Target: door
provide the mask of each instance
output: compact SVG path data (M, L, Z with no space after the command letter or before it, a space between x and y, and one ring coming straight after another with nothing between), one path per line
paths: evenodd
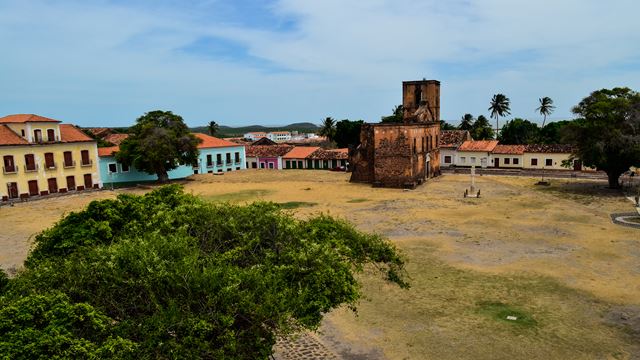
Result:
M93 187L92 176L91 174L86 174L85 173L84 178L85 189L90 189Z
M500 159L496 157L495 159L494 157L494 165L497 169L500 165L499 164L499 161Z
M73 176L67 176L66 180L67 184L67 188L69 191L74 190L76 190L75 177Z
M18 198L19 196L17 184L16 182L11 182L7 184L9 198Z
M46 168L55 168L54 155L53 153L45 153L45 160Z
M59 192L58 191L57 179L55 178L50 178L46 181L48 181L48 185L49 191L50 194L55 193Z
M34 129L34 141L38 143L42 142L42 131L40 129L36 129L35 131Z
M573 162L574 167L574 171L581 171L582 169L582 162L579 160L574 160L574 164Z
M37 180L30 180L29 182L28 180L29 194L31 196L39 195L39 191L38 184Z
M53 129L48 129L47 132L47 137L49 142L54 142L55 140L55 133Z

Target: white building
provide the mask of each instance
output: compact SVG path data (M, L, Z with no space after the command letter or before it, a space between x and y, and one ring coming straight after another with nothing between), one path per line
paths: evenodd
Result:
M492 152L498 144L498 140L484 140L478 141L470 140L464 142L457 150L456 158L454 162L456 166L465 167L477 166L478 167L489 167L493 166L493 161Z
M465 130L442 130L439 138L440 156L440 167L448 167L454 165L457 153L457 150L465 141L472 140L469 132Z
M276 132L271 132L267 134L267 138L268 138L273 141L277 142L281 142L290 141L291 139L291 132L285 131L274 131Z

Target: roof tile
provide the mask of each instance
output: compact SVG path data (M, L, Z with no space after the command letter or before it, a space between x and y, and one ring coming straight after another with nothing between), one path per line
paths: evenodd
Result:
M60 123L61 121L41 116L33 114L13 114L0 118L0 123L15 123L38 122L53 122Z
M472 140L468 140L463 143L458 149L458 151L479 152L492 152L498 144L498 140L482 140L478 141Z

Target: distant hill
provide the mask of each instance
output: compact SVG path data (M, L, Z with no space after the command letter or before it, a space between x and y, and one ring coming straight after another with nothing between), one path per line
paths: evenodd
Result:
M238 137L250 132L260 132L283 131L297 131L303 133L311 133L319 131L319 127L314 124L306 122L295 123L279 127L267 127L259 125L255 125L242 127L232 127L221 125L219 128L219 132L216 136L223 137ZM207 126L192 127L191 132L196 132L208 134L208 130Z

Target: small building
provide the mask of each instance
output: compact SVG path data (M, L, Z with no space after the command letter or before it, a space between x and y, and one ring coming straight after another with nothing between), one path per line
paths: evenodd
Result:
M312 147L296 146L283 156L284 164L284 169L303 169L312 168L313 164L314 163L308 164L309 156L321 148L319 147Z
M260 169L283 169L283 156L287 154L294 147L290 145L250 145L246 147L246 167L253 169L259 168Z
M246 157L245 146L229 141L200 133L193 134L202 141L198 146L200 152L197 166L193 166L193 174L204 173L214 173L236 171L246 169Z
M311 169L336 169L340 167L346 168L349 155L348 154L348 149L345 148L341 149L325 149L319 148L307 157L307 167Z
M533 145L527 145L523 155L524 169L541 169L564 170L571 170L580 171L584 169L580 160L575 159L569 168L563 166L563 162L567 161L571 156L573 149L571 145L563 144L537 144Z
M493 162L493 166L497 168L523 168L524 162L524 157L523 155L527 145L504 145L498 144L492 152Z
M470 132L466 130L441 130L439 147L440 145L440 167L449 167L455 164L456 161L457 149L466 141L472 140Z
M61 124L61 121L33 114L16 114L0 118L0 161L2 168L0 175L0 201L44 196L56 193L64 193L96 188L102 186L97 164L97 142L75 126L68 124Z
M114 154L119 150L119 146L108 147L98 148L99 164L100 173L104 183L104 186L108 187L117 184L121 185L128 184L132 185L138 183L153 182L158 180L157 174L150 174L139 170L132 166L128 166L117 162ZM168 172L169 179L173 180L185 178L193 174L192 166L188 165L182 165Z
M244 134L244 138L251 141L255 141L260 139L261 138L265 138L267 137L267 133L265 132L249 132Z
M467 167L475 166L484 167L488 167L493 166L492 152L498 144L498 140L482 140L478 141L474 140L465 141L457 150L457 158L455 164L456 166Z
M291 132L287 131L275 131L267 134L267 138L268 138L273 141L278 142L285 142L291 140Z

